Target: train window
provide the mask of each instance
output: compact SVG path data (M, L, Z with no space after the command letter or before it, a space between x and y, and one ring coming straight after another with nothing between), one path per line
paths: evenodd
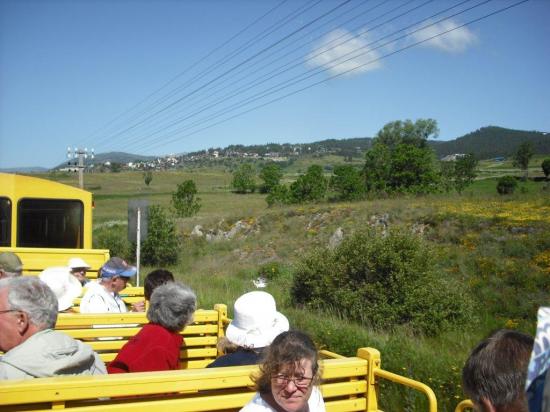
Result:
M21 199L18 204L17 243L18 247L76 248L82 248L83 242L83 205L80 201L74 200L40 199Z
M5 197L0 197L0 246L11 246L11 200Z

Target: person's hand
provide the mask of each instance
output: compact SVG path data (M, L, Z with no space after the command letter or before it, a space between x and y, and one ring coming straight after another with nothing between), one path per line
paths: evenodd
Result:
M144 312L145 310L145 300L138 302L132 304L131 309L132 312Z

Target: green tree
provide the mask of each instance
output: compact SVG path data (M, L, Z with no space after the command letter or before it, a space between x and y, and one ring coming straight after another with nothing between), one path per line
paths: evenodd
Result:
M477 176L476 169L478 163L473 154L469 154L458 158L454 163L454 168L452 176L453 178L454 186L457 192L461 194L466 187L473 183L473 182Z
M548 159L544 159L541 165L543 172L547 180L550 175L550 158L546 158Z
M528 176L528 168L529 162L531 158L534 154L533 148L531 142L528 141L521 144L518 149L514 155L514 166L519 168L524 171L524 180L527 180Z
M433 152L427 143L427 138L436 137L439 132L436 121L432 119L418 119L414 124L411 120L390 122L379 131L374 139L372 148L366 153L364 171L367 190L376 192L389 191L396 191L431 192L438 188L440 179L437 173L435 157Z
M122 169L122 164L117 162L112 162L110 166L110 168L111 172L115 173L119 173Z
M279 185L280 181L283 176L282 168L277 164L273 163L269 163L263 167L260 173L260 177L264 182L260 189L262 193L270 193L275 186Z
M256 187L254 178L255 176L255 171L253 165L246 163L242 163L239 167L233 174L232 186L236 191L237 193L241 193L254 192Z
M355 200L363 198L365 193L365 184L359 171L353 165L339 165L334 168L334 174L331 178L330 183L330 187L338 193L338 198L342 200Z
M297 180L291 184L290 188L292 203L312 202L317 202L324 199L327 189L328 184L323 172L323 168L319 165L312 165L307 169L306 174L299 176Z
M146 238L141 247L141 255L144 264L157 266L160 265L173 264L177 262L179 245L179 239L176 233L176 227L174 221L162 206L154 205L149 208L148 219L148 233Z
M144 184L145 182L146 186L149 186L153 178L153 174L152 171L148 170L143 173L144 180Z
M200 198L196 197L197 189L193 180L187 180L177 185L176 191L172 193L172 205L175 210L177 216L182 217L188 217L198 213L201 207Z

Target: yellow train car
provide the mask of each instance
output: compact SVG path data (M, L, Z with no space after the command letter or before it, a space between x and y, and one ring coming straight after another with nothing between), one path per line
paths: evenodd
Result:
M25 273L36 273L49 266L66 265L69 257L78 256L88 260L94 271L110 256L107 250L92 250L92 216L93 204L92 193L74 187L40 178L13 174L0 173L0 251L9 250L18 254L23 261Z

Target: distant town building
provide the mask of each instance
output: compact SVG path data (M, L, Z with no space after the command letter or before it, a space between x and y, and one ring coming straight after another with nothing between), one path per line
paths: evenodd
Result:
M462 154L458 153L460 154L452 154L445 156L442 159L441 157L441 161L449 162L450 161L455 161L458 159L466 156L466 154Z

